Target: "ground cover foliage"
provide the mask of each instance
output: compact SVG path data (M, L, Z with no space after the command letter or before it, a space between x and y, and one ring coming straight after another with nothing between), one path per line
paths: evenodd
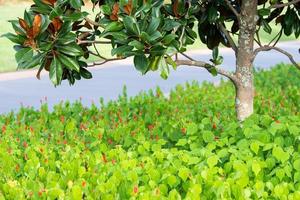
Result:
M101 110L95 106L86 108L79 102L73 104L63 103L55 106L53 113L48 110L47 104L43 104L39 110L24 108L17 112L0 116L1 133L0 140L0 199L144 199L278 199L300 199L300 118L299 114L300 96L300 73L290 66L280 65L270 71L258 71L255 81L256 85L256 114L247 119L241 127L235 119L234 102L234 89L231 83L223 82L217 87L207 83L201 85L194 83L177 86L166 98L159 89L130 98L124 93L118 100L103 104Z

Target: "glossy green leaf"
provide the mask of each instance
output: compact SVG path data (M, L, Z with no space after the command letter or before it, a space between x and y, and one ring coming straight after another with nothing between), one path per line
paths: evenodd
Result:
M83 78L87 79L91 79L92 77L91 71L90 73L87 69L81 67L80 70L80 74Z
M67 55L72 56L81 56L83 53L82 49L81 48L81 47L74 43L72 43L64 46L60 46L58 47L58 51Z
M63 65L64 66L70 70L74 70L78 72L80 71L80 67L77 61L74 57L70 57L66 56L63 54L59 54L58 53L57 58Z
M134 56L134 64L136 69L144 74L147 72L149 64L148 58L143 54L142 55L138 55Z
M63 69L61 62L55 57L54 57L52 61L50 66L50 70L49 75L50 79L55 86L59 85L60 84L62 79Z
M81 8L82 4L83 6L82 0L70 0L70 3L73 8L77 9Z

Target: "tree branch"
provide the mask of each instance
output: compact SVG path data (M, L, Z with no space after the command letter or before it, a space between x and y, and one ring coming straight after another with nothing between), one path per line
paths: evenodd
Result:
M106 59L102 61L93 62L88 64L88 67L93 67L97 66L102 65L108 62L120 60L124 60L126 58L122 57L119 57L121 58L114 58Z
M300 0L294 0L286 3L278 4L271 5L269 8L271 9L274 8L280 8L292 5L300 2Z
M97 47L94 43L93 46L98 56L99 58L100 56L100 58L105 60L106 58L102 56L101 55L97 48Z
M258 39L254 38L254 40L261 48L262 45L260 41Z
M219 23L218 24L218 25L221 30L225 35L225 36L227 39L230 45L235 52L236 54L238 49L233 39L230 35L229 33L223 24Z
M111 42L107 41L95 41L83 40L79 40L78 38L77 43L78 44L111 44Z
M92 34L89 32L85 32L81 34L80 34L77 39L78 40L82 40L86 38Z
M182 52L180 54L192 61L195 61L193 58ZM179 58L175 59L178 60L178 59Z
M281 29L277 35L269 42L268 46L272 46L271 45L273 41L275 43L272 45L273 47L276 46L277 42L278 43L282 36L283 30L283 28L281 28Z
M90 51L87 52L93 55L98 57L98 54L94 52Z
M176 63L179 67L181 65L192 66L199 67L207 69L208 71L212 68L216 68L218 74L222 75L228 78L235 84L238 82L237 78L234 74L234 73L226 71L226 70L215 67L215 66L205 62L201 61L181 60L177 60Z
M293 65L295 65L300 71L300 65L298 64L290 53L278 47L265 45L265 46L260 47L255 50L254 53L254 58L256 57L259 52L263 51L267 51L274 50L283 54L287 56Z
M230 9L235 15L237 18L239 22L240 20L240 15L237 11L233 6L230 1L231 0L224 0L227 5Z
M98 26L102 28L105 28L103 25L92 20L87 17L85 17L85 20L89 23L95 26Z
M259 32L261 28L261 26L259 26L259 27L255 34L257 36L257 40L254 36L255 43L256 42L261 48L262 44L260 37Z

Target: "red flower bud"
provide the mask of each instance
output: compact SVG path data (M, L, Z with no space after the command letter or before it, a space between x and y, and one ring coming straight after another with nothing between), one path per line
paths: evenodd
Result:
M26 148L28 147L28 145L26 141L23 142L23 147Z
M215 123L214 123L212 127L214 129L218 128L217 127Z
M104 163L107 163L106 155L104 154L102 154L102 159Z
M85 187L86 185L86 181L82 181L82 187Z
M136 186L138 185L134 186L133 190L134 194L137 194L138 192L138 186Z

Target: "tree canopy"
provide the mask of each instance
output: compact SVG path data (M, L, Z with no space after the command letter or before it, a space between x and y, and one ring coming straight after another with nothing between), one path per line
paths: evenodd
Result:
M184 53L191 44L199 37L202 43L206 44L208 48L214 50L211 63L205 66L213 75L217 74L215 67L222 63L222 57L218 55L217 47L222 45L236 49L237 47L233 40L232 35L238 34L240 28L238 15L241 9L241 0L230 1L226 0L204 0L200 1L176 0L166 4L163 0L123 0L119 1L109 0L92 0L94 18L89 17L90 13L83 11L84 2L80 0L34 0L34 3L29 10L24 12L24 18L10 21L16 33L9 33L4 35L18 45L13 46L17 50L16 57L18 67L28 69L39 65L40 69L37 75L38 79L41 70L47 70L54 85L59 85L61 81L67 79L71 85L81 78L92 78L91 73L87 70L88 64L87 60L91 54L97 56L102 60L91 64L95 65L118 59L122 59L133 56L135 68L144 74L151 70L159 70L163 79L168 77L170 67L176 68L177 64L173 58L177 53ZM276 42L282 34L289 35L293 34L298 38L300 34L300 1L285 2L277 0L258 0L257 31L261 28L268 33L273 32L270 23L274 22L282 28L272 42ZM97 44L111 44L113 48L111 53L114 58L106 58L100 54L102 46ZM258 36L257 42L261 43Z

